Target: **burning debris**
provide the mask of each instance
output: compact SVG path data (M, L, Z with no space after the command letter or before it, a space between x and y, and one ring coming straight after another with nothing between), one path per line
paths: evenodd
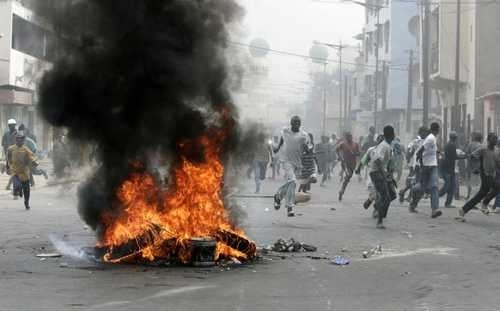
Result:
M40 88L40 111L47 121L56 126L68 128L70 137L97 145L100 165L95 174L79 190L79 212L86 223L97 232L98 242L97 249L105 261L114 263L170 260L174 258L183 263L206 261L212 262L224 257L245 261L255 257L256 247L234 223L222 197L224 163L230 153L239 148L240 135L236 113L227 88L227 72L224 51L228 36L227 25L240 15L242 9L232 0L121 0L99 1L92 0L72 1L47 1L58 7L52 8L54 29L60 29L60 37L75 40L59 45L63 50L53 69L44 76ZM166 188L156 177L152 158L160 158L170 164L169 183Z

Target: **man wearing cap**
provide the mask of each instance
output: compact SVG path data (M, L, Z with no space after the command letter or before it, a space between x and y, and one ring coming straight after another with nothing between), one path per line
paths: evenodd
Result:
M30 183L29 179L30 173L30 168L38 166L38 164L34 155L24 144L25 140L25 136L23 132L18 132L16 136L16 143L8 148L7 153L7 162L9 166L9 172L13 177L14 188L13 193L15 198L24 196L24 202L26 210L30 209L29 201L30 195Z
M458 136L456 132L452 131L449 135L449 139L448 143L444 146L444 157L442 161L442 165L441 169L444 181L445 182L443 187L440 191L440 196L446 195L445 208L455 208L452 205L452 201L457 187L456 180L456 175L455 171L456 161L460 159L465 159L465 156L458 156L456 151L457 147Z
M16 127L16 120L12 119L8 119L8 132L4 133L3 137L2 138L2 145L5 156L7 154L7 150L8 148L16 143L16 136L17 132Z
M8 123L8 132L4 133L3 137L2 138L2 145L5 158L6 160L7 158L7 149L11 146L15 144L16 140L16 133L17 135L16 125L17 123L15 119L9 119L7 123ZM6 190L10 190L10 186L13 182L12 178L10 178L6 187ZM8 162L6 166L8 172Z

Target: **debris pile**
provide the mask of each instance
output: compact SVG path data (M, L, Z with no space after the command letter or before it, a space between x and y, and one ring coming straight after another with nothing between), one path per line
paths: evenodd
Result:
M280 238L274 244L267 247L266 250L269 250L277 252L315 252L317 251L317 247L294 240L296 239L291 238L290 240L286 241L285 240Z

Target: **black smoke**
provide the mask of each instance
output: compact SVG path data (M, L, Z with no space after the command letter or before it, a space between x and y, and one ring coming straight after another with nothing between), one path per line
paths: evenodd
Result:
M80 189L79 212L86 223L96 230L103 209L113 208L115 190L129 172L130 163L134 161L147 162L147 155L156 150L175 158L176 149L180 141L197 137L218 119L222 110L229 112L232 119L237 120L236 110L229 95L227 66L224 56L228 34L228 24L240 17L243 10L232 0L41 0L38 7L49 17L56 35L55 46L57 57L53 69L45 74L40 85L40 113L51 125L68 128L71 138L97 145L101 165L95 174ZM228 149L237 146L239 141L237 127L229 140ZM199 152L193 152L193 158L199 157Z

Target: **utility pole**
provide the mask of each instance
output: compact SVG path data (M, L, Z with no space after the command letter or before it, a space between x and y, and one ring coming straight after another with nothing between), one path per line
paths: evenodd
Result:
M342 43L340 40L339 44L323 43L325 42L314 41L315 44L318 44L326 46L337 50L339 59L338 58L339 68L339 121L339 135L343 134L342 133L343 125L342 119L343 113L342 104L343 100L342 91L343 86L342 85L342 81L343 77L342 72L342 50L347 47L349 46L347 45L342 45Z
M375 54L375 76L374 103L374 126L377 131L377 125L378 103L378 93L379 65L379 39L380 15L380 8L376 8L376 19L377 17L376 26L376 33Z
M412 127L412 113L413 107L412 109L413 103L412 104L413 98L413 50L410 50L409 54L408 79L408 96L407 101L406 122L406 131L407 133L411 133Z
M387 108L387 66L386 61L383 61L382 64L382 85L381 83L382 89L382 111L385 111Z
M348 78L346 74L344 77L344 106L343 125L343 129L346 130L347 130L347 119L348 103Z
M460 90L460 35L461 11L460 13L461 7L461 0L457 0L457 6L456 11L457 9L456 30L456 44L455 67L455 83L454 106L452 109L452 125L451 123L452 130L456 131L460 123L461 114L460 113L460 102L459 98Z
M347 127L351 132L351 118L352 100L352 94L353 84L349 85L349 92L348 109L346 115L346 121L348 125Z
M430 0L424 0L424 14L423 37L423 45L422 58L423 92L423 126L429 126L429 109L430 101L429 78L429 56L430 34Z
M323 117L322 132L323 136L326 135L327 119L327 90L326 92L327 86L327 76L326 78L327 72L327 63L326 61L323 65Z

